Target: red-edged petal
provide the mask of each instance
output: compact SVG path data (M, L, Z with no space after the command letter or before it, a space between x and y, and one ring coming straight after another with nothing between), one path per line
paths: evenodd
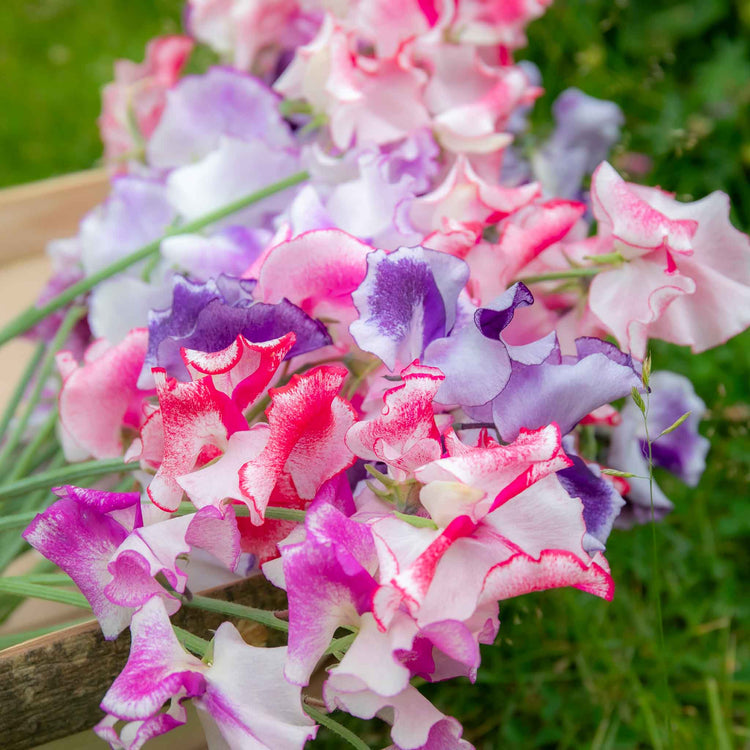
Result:
M176 510L182 496L182 489L176 481L177 477L192 471L202 451L208 446L224 450L230 435L237 431L248 429L247 423L238 409L226 395L215 388L209 377L189 383L182 383L167 377L165 371L155 367L153 371L158 393L163 428L164 450L163 459L156 475L148 487L148 495L157 506L170 512Z
M218 352L210 353L187 349L181 349L182 358L192 379L196 380L209 375L217 390L232 398L239 409L243 410L256 401L268 385L279 366L294 344L296 335L290 332L281 338L259 343L250 342L240 334L230 346Z
M245 464L240 471L240 488L244 496L253 504L258 515L262 517L270 496L282 470L288 472L300 498L312 499L322 484L351 465L355 458L345 445L345 434L357 418L351 405L337 395L347 374L345 369L332 366L322 366L302 375L295 375L288 385L270 392L272 403L266 413L271 433L267 446L259 456Z
M440 458L441 452L440 434L435 421L432 402L445 376L436 368L421 366L416 362L401 372L402 383L387 391L383 396L384 406L381 414L373 419L356 423L349 430L345 440L349 449L361 458L383 461L402 472L409 473L426 463Z

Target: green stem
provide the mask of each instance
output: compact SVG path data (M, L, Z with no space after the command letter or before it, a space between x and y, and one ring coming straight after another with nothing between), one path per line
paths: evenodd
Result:
M585 268L578 268L532 276L524 277L516 280L528 285L541 282L559 280L592 277L608 269L601 267L587 267Z
M661 585L656 521L654 499L654 469L652 447L652 441L650 437L648 425L648 417L650 406L650 389L647 388L645 406L643 413L645 435L648 448L648 471L652 540L652 583L654 603L656 611L659 642L659 664L665 691L665 701L669 690L669 679L665 661L665 644L662 605L661 600ZM668 708L665 712L665 720L669 747L673 747L671 720Z
M119 459L114 459L90 461L69 465L62 468L41 473L0 486L0 500L18 496L37 489L45 489L83 479L98 477L116 473L137 471L140 467L139 462L126 463Z
M0 468L4 467L5 463L18 446L22 439L31 417L40 399L43 389L55 366L55 358L58 351L65 343L71 331L84 313L83 308L73 307L68 312L55 335L41 362L32 391L18 420L0 453Z
M268 519L279 520L293 521L301 523L305 522L306 515L305 511L281 507L267 506L264 516Z
M30 307L7 325L0 332L0 347L19 334L25 332L52 313L68 304L100 283L158 252L162 241L171 236L196 232L261 200L307 180L310 175L306 172L298 172L236 201L177 228L171 229L159 238L89 276L72 285L43 305Z
M0 438L4 435L27 388L29 383L32 379L44 355L46 348L46 342L41 341L36 348L23 373L19 379L0 419Z
M185 606L196 608L254 621L271 628L285 632L289 631L289 623L277 617L270 611L239 604L234 602L230 602L197 595L191 598L183 597L182 601Z
M0 592L6 593L21 597L28 597L54 601L83 608L90 609L90 605L84 596L79 591L71 591L51 586L25 581L23 577L0 577Z
M369 746L356 735L341 724L333 719L328 715L307 703L303 703L303 707L306 713L315 721L319 724L327 728L350 745L358 750L370 750Z
M204 639L199 637L188 631L173 625L174 632L183 647L202 658L208 650L210 643Z
M26 474L33 468L35 463L44 453L42 449L44 445L53 434L57 423L58 415L57 408L51 410L42 426L39 429L32 440L28 443L16 460L13 468L8 477L11 482L22 477Z

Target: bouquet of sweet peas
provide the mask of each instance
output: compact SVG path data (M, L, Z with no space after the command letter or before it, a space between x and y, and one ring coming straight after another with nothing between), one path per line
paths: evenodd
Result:
M91 480L82 487L61 483L22 536L76 582L109 639L131 629L131 658L102 700L106 716L95 730L115 748L135 749L186 721L186 702L195 705L211 748L302 748L323 723L357 748L365 745L329 715L336 710L389 722L395 749L469 748L459 723L432 706L415 684L477 674L481 645L496 640L500 600L569 585L609 600L615 589L604 550L612 527L659 519L673 507L651 476L658 464L694 486L704 469L708 443L696 430L704 407L685 377L651 369L647 342L662 339L703 352L750 326L750 241L730 224L725 194L683 204L662 190L626 182L605 159L623 124L619 107L570 89L555 102L553 134L525 149L529 111L542 91L535 66L512 61L528 23L544 12L545 0L357 0L191 0L185 16L190 36L152 40L144 64L121 63L106 90L100 124L113 177L110 197L83 220L78 235L49 247L56 270L39 304L4 330L3 340L28 330L48 344L62 382L57 393L40 371L23 416L10 424L1 459L35 448L28 423L55 428L69 466L50 476ZM287 646L264 649L246 642L232 623L223 623L209 642L172 626L170 617L204 588L260 575L287 593L288 611L243 610L243 616L288 634ZM212 50L218 63L186 74L198 46Z

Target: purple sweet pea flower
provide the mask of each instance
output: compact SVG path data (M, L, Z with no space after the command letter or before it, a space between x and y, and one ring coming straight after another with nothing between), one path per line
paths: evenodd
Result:
M698 425L705 412L705 404L696 394L689 380L681 375L666 371L652 373L649 382L651 392L649 400L648 428L652 443L653 463L673 473L690 486L696 486L705 467L709 441L698 433ZM630 489L626 496L628 504L621 517L622 525L648 522L651 518L651 497L648 479L642 478L648 476L648 448L643 416L634 403L628 401L621 413L623 421L613 430L608 462L611 467L638 475L628 479ZM658 485L653 482L654 516L659 519L670 512L673 506ZM661 432L671 426L677 419L688 411L692 412L687 420L674 431L658 438Z
M342 625L358 625L360 615L371 607L372 596L378 585L372 575L377 567L377 558L372 534L368 526L350 519L332 505L320 499L313 503L307 511L305 524L306 536L304 542L282 546L283 569L289 603L289 661L284 672L291 683L302 685L307 684L313 669L324 652L337 628ZM309 596L313 589L316 596Z
M113 180L110 194L104 202L89 213L82 221L79 236L81 252L81 262L86 275L90 275L130 253L164 235L176 216L175 210L168 200L164 183L155 179L129 175L118 177ZM131 275L140 275L144 261L128 270Z
M504 441L513 441L522 429L534 429L556 422L563 434L567 433L585 416L596 408L628 395L634 387L639 388L643 385L631 358L613 345L595 338L578 338L576 342L577 356L561 356L559 346L555 345L548 357L539 363L529 364L513 359L512 372L507 384L493 401L493 419Z
M235 224L209 236L197 234L185 234L169 237L162 242L161 249L162 257L185 271L194 280L205 282L222 274L238 276L245 272L260 255L271 239L271 231L264 229L251 229Z
M104 589L113 578L108 569L108 563L120 545L126 540L136 521L136 513L132 511L140 502L139 493L110 493L64 486L54 489L60 499L35 518L22 535L28 543L69 575L89 602L106 638L112 640L129 624L133 610L113 603L105 596Z
M389 254L379 249L367 255L368 270L365 279L352 296L360 316L349 329L360 348L375 354L392 370L398 365L405 366L422 355L432 341L446 336L455 325L458 296L468 280L469 270L465 262L450 255L418 246L411 248L401 248Z
M186 76L167 92L167 102L161 118L147 145L148 160L151 165L162 168L178 167L201 159L217 147L222 136L245 140L261 139L272 147L287 147L293 144L291 129L278 112L280 97L259 80L249 75L229 68L212 67L205 74Z
M222 276L203 284L191 282L180 276L174 276L173 301L170 309L151 312L149 323L149 346L146 358L146 368L158 366L165 368L168 374L183 380L188 380L188 375L180 355L180 348L188 348L206 352L216 352L228 347L240 333L251 342L263 342L278 338L291 331L296 334L296 341L286 358L311 351L331 343L331 339L323 323L311 318L299 308L285 299L276 304L256 303L251 296L256 281Z
M185 651L176 637L163 604L154 596L133 617L131 628L131 648L128 662L103 699L100 707L108 714L95 728L96 733L115 747L136 750L148 739L165 733L185 723L186 713L181 701L192 698L212 747L301 749L307 740L315 736L316 727L302 710L300 689L284 681L282 672L287 648L259 648L246 644L232 624L224 622L217 630L213 642L213 658L210 666ZM118 734L116 727L118 721L126 722ZM162 705L169 700L169 710L162 713Z
M552 135L535 155L532 161L535 174L543 186L546 193L554 197L573 199L579 197L584 177L592 173L595 167L607 157L610 149L619 139L624 117L619 107L612 102L593 98L574 88L566 90L558 97L553 106L556 128Z

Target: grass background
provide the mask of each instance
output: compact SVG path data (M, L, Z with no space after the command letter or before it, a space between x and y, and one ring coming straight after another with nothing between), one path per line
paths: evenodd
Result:
M456 682L424 688L431 699L463 722L466 736L480 748L749 748L750 668L750 508L745 490L750 476L749 404L750 336L746 333L726 346L696 357L667 344L654 346L654 367L687 373L710 408L703 430L713 440L708 469L697 490L658 476L678 508L656 531L658 565L654 568L651 527L613 533L607 550L618 588L610 605L576 591L545 592L505 603L501 609L503 624L498 645L485 649L477 686ZM550 103L561 90L574 85L595 96L617 100L628 120L616 160L626 151L645 153L652 158L652 169L642 180L674 191L685 200L722 188L732 196L734 222L747 232L750 221L750 0L558 0L545 17L531 25L529 47L521 54L539 64L547 91L533 115L541 131L548 125ZM112 77L112 62L121 56L141 61L146 40L157 34L179 31L181 4L178 0L5 0L0 9L0 185L9 185L94 166L102 153L96 128L100 87ZM373 746L384 741L377 723L351 723ZM654 592L661 591L665 642L661 647Z

